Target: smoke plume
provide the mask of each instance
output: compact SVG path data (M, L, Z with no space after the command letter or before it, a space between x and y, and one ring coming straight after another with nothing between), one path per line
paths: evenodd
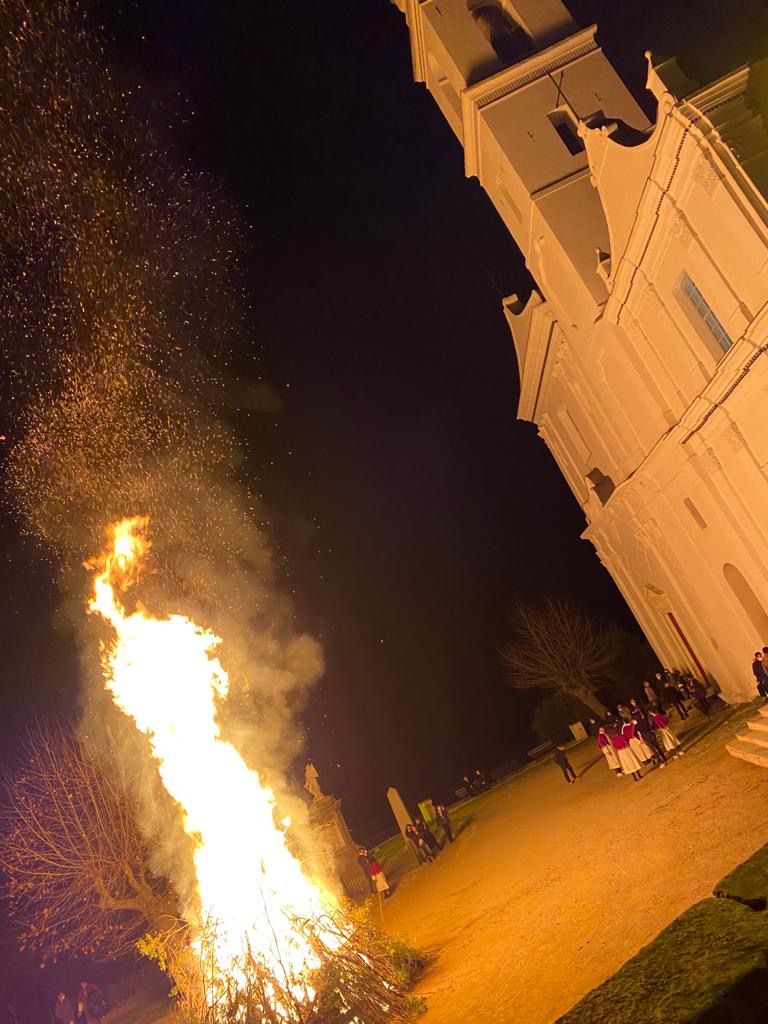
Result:
M178 612L201 622L224 640L220 657L232 681L232 694L222 713L224 728L248 759L279 791L284 770L301 747L294 714L323 667L319 645L295 628L290 605L278 590L263 509L247 485L242 452L226 419L221 381L212 364L227 366L227 354L248 334L238 260L242 242L237 220L206 180L172 164L141 115L134 97L109 75L103 44L81 11L63 0L0 0L0 331L15 409L15 426L6 487L24 529L38 540L57 566L64 608L76 632L83 668L82 728L96 739L105 729L137 766L133 779L142 786L146 833L155 838L156 867L173 878L183 899L190 852L146 758L146 745L132 735L105 695L98 657L98 625L82 614L89 580L82 563L102 547L105 525L125 516L150 516L153 563L136 595L155 614Z

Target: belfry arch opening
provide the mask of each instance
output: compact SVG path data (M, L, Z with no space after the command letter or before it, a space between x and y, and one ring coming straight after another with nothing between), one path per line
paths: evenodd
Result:
M467 7L473 18L500 60L506 64L513 64L521 60L532 51L532 43L530 37L504 8L499 0L468 0Z
M734 595L741 606L748 622L755 631L755 642L757 648L768 643L768 615L763 604L752 589L750 585L739 569L730 563L726 563L723 567L723 572L725 579Z

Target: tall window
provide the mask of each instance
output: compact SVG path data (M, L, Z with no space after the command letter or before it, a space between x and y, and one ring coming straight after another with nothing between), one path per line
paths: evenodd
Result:
M687 298L702 321L704 326L712 336L724 353L732 346L733 342L722 324L696 285L687 273L683 273L681 284L682 291Z

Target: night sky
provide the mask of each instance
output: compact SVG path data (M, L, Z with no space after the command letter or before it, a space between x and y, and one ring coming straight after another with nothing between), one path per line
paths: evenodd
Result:
M95 10L111 41L110 57L128 82L140 83L142 102L178 161L209 173L247 224L246 284L251 305L251 334L234 355L231 371L243 383L267 382L237 428L249 452L247 473L266 497L285 587L293 594L298 624L323 640L327 670L305 714L309 748L325 787L340 797L361 839L391 827L384 791L396 784L409 799L448 794L468 767L496 768L530 746L529 722L535 699L508 691L498 655L513 602L560 594L629 629L634 621L590 545L579 539L584 517L533 426L516 420L518 378L513 346L501 313L500 296L531 288L520 255L477 182L464 179L461 148L424 88L413 84L405 19L384 0L301 0L264 4L234 0L102 0ZM78 675L72 646L57 624L52 573L6 514L0 535L4 581L0 599L4 671L1 739L7 752L29 715L75 708ZM767 50L768 16L759 4L691 4L579 2L569 7L581 25L599 21L601 41L629 81L642 86L645 49L680 55L688 72L711 77Z

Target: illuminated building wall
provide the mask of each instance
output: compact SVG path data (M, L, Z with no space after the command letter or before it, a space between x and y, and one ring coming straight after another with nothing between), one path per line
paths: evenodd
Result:
M708 673L731 702L753 697L752 652L768 642L768 168L768 136L751 97L768 91L768 64L742 68L704 89L686 79L674 62L649 60L648 85L658 104L655 124L649 122L595 41L595 27L579 30L558 0L397 0L409 27L415 79L425 83L465 150L466 174L478 178L525 257L537 288L523 301L512 295L502 303L518 355L521 383L518 417L534 422L585 513L587 538L621 590L663 663Z

